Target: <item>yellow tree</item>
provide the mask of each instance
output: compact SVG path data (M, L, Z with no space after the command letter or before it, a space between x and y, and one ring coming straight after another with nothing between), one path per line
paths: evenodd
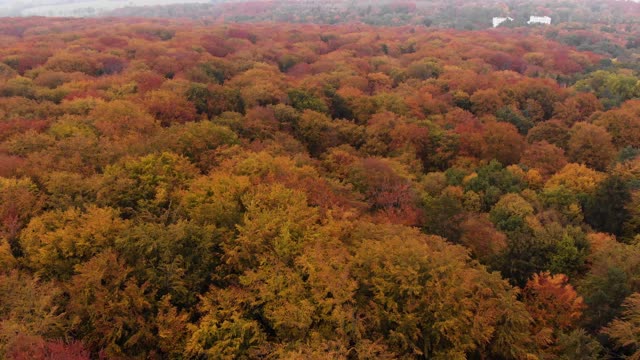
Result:
M593 194L597 188L599 183L605 179L605 174L591 169L583 165L572 163L564 167L547 181L544 188L547 189L562 186L577 194L578 193Z
M65 211L53 211L47 212L33 219L20 235L20 243L24 252L24 258L26 265L45 278L57 278L68 279L73 273L74 266L89 259L101 251L113 245L127 225L124 221L120 219L116 210L109 208L99 208L91 205L86 211L73 208Z
M7 352L17 351L21 341L29 340L36 343L41 342L47 337L59 337L63 336L65 328L63 319L61 318L59 309L55 305L55 298L61 294L61 290L52 283L44 282L38 279L18 271L12 271L6 274L0 273L0 358L9 358Z
M131 270L125 266L113 251L108 250L75 267L75 274L65 286L69 296L69 301L65 308L67 321L73 333L82 338L90 349L96 352L103 350L109 358L135 357L148 357L157 347L152 320L154 313L149 299L154 297L148 292L146 283L141 285L131 275Z

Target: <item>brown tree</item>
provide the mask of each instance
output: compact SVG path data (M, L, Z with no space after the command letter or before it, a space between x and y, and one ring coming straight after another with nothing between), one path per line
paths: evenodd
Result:
M613 147L611 135L602 127L586 123L576 123L571 129L570 134L571 136L568 143L568 155L571 161L584 164L594 169L602 171L606 169L611 163L615 154L615 148Z

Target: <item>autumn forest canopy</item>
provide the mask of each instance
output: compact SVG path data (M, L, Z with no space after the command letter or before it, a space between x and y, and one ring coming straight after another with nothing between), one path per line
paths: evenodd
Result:
M571 360L640 358L640 39L640 4L605 2L596 10L577 0L564 4L575 16L549 26L514 24L493 29L458 26L445 15L425 23L420 4L404 18L388 17L388 8L373 7L366 16L377 21L321 21L316 18L287 18L287 8L270 2L223 4L230 17L185 16L188 6L170 18L147 17L173 8L128 9L138 17L70 18L4 18L0 23L0 359L26 359L424 359ZM552 15L566 8L538 3L525 8ZM459 6L460 15L473 10L471 2Z

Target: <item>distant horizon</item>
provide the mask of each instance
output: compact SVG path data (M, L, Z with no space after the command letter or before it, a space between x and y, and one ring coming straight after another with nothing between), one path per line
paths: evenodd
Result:
M128 0L81 0L75 1L71 0L27 0L18 2L12 1L0 1L0 16L37 16L54 17L58 16L71 17L86 17L97 16L103 13L126 7L153 6L157 6L181 4L208 4L213 1L201 0L182 1L168 0L138 0L134 1Z
M182 4L208 4L226 1L196 0L185 1L165 0L138 0L134 1L130 0L26 0L22 1L4 0L0 0L0 17L15 16L76 17L86 17L99 16L104 13L123 8L129 7L162 6ZM624 2L628 1L638 3L640 0L616 0ZM243 0L229 1L232 2L247 2ZM424 2L419 0L415 2ZM383 3L388 1L379 1Z
M32 16L53 17L74 17L78 18L106 16L122 16L131 15L121 13L124 9L137 9L149 7L157 7L187 4L203 4L218 5L226 3L232 3L263 2L268 0L189 0L185 1L165 0L36 0L15 1L11 0L0 0L0 17L28 17ZM342 3L352 6L366 6L377 5L382 6L393 3L400 3L395 0L363 1L343 0L332 0L333 4ZM500 4L497 0L470 2L481 8L496 8ZM427 6L432 0L410 0L405 2L421 6ZM309 0L290 0L289 4L304 3L309 3ZM625 2L640 3L640 0L611 0L623 3ZM280 1L276 0L270 3L282 5L288 2L284 0ZM490 24L491 14L484 14ZM512 7L509 11L518 11L517 7ZM313 2L313 6L323 6L327 3L317 5ZM507 16L497 13L492 16ZM511 8L514 2L509 2ZM133 13L138 12L138 10L134 10Z

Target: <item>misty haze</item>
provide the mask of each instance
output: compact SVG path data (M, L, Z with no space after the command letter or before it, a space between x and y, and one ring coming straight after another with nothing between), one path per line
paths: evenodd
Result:
M163 16L174 13L173 9L184 5L211 4L242 4L243 0L202 0L186 1L164 0L51 0L31 0L15 1L0 0L0 16L90 17L118 15L145 15L150 14ZM363 8L373 6L384 6L389 5L394 6L406 4L406 1L392 0L367 1L335 0L319 3L308 1L289 0L270 2L260 0L251 2L250 7L262 8L261 3L273 3L294 9L300 6L325 8L325 10L349 7ZM487 8L500 9L507 4L517 11L519 6L526 3L515 0L503 2L495 0L484 0L480 1L469 0L460 2L460 4L468 3L470 7L487 10ZM419 0L415 2L418 8L422 7L432 9L435 3L441 9L447 7L452 9L461 5L452 3L428 0ZM602 5L602 2L593 0L582 0L582 2L596 8ZM204 13L200 10L190 16L201 17L214 8L197 8L206 9ZM482 11L476 15L482 16L485 12ZM640 0L620 0L636 2ZM159 9L164 7L164 10L153 10L154 8ZM133 10L118 11L122 9L131 9ZM571 14L566 14L570 18Z
M640 360L640 3L615 0L222 0L183 2L168 0L119 1L0 0L0 141L0 360Z
M109 11L124 7L145 6L153 6L175 4L206 3L211 1L196 1L154 0L105 0L87 1L79 0L75 1L71 0L36 0L8 1L4 0L0 2L0 16L70 16L75 17L96 16Z

